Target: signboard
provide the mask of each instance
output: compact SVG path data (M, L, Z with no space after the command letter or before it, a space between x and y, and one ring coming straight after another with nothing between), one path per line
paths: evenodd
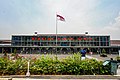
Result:
M102 65L107 66L105 65L109 64L110 61L106 61L102 63L104 64Z

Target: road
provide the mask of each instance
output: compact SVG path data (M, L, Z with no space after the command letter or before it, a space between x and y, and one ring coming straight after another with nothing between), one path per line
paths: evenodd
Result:
M19 54L20 56L24 56L25 58L29 58L27 57L32 58L38 58L42 56L46 56L53 57L57 56L59 60L60 59L65 58L69 56L72 56L74 54L56 54L58 55L54 54ZM119 54L108 54L107 57L100 57L100 55L96 54L94 55L86 55L86 57L92 59L92 58L97 60L100 61L110 60L110 58L113 58L115 60L118 55ZM0 57L4 56L2 55L4 54L0 54ZM10 55L12 54L7 54Z

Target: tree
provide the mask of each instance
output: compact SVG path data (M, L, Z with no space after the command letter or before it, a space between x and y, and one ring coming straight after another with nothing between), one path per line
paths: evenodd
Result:
M102 49L102 53L105 53L106 55L106 53L105 49Z
M107 57L107 55L105 49L102 49L102 53L99 55L102 57Z

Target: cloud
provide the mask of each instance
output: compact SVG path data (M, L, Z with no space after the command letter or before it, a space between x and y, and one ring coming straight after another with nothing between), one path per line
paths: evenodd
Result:
M90 29L89 25L91 25L91 17L92 19L91 15L89 15L100 2L97 0L74 0L76 1L70 0L45 0L41 1L43 6L44 6L45 9L44 10L46 16L50 16L48 17L50 18L46 20L49 20L49 23L53 23L52 24L48 26L51 27L54 29L55 27L55 14L56 12L61 15L65 17L66 21L65 23L58 22L58 33L82 33ZM56 30L52 31L53 32ZM47 18L49 18L47 17L45 17Z
M111 6L110 8L107 4L106 7L107 7L104 11L104 8L99 8L102 3L103 5L104 0L62 0L20 0L21 1L12 0L12 5L4 4L6 3L5 0L3 5L0 5L1 6L0 9L3 9L3 7L5 7L4 10L2 10L7 12L9 13L3 16L0 15L1 19L0 26L5 26L1 28L0 29L1 30L0 33L2 38L5 38L11 36L11 34L27 34L25 33L31 34L35 31L38 31L38 33L55 33L56 21L56 12L64 17L66 21L64 22L58 21L58 33L78 33L80 34L86 32L84 31L88 31L91 34L110 34L112 38L117 39L115 38L119 38L120 40L120 37L118 37L120 28L119 26L120 24L120 14L119 16L115 18L114 22L111 21L113 21L112 19L116 16L113 16L116 12L114 13L107 12L107 10L112 11L112 9L108 9L113 7ZM119 9L115 8L116 10L117 11ZM110 22L109 24L108 26L108 22ZM7 28L8 30L5 29ZM11 2L10 0L9 2ZM114 4L113 6L115 6ZM7 35L6 33L7 31Z
M106 26L105 26L102 28L103 27L99 28L94 28L95 33L100 34L104 34L112 36L111 37L111 39L120 39L120 35L119 37L120 33L120 12L119 14L114 20L114 22L110 22L110 24Z

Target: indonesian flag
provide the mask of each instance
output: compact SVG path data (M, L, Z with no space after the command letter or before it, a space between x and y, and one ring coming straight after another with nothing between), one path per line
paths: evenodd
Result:
M57 19L61 21L65 21L65 18L60 15L57 14Z

